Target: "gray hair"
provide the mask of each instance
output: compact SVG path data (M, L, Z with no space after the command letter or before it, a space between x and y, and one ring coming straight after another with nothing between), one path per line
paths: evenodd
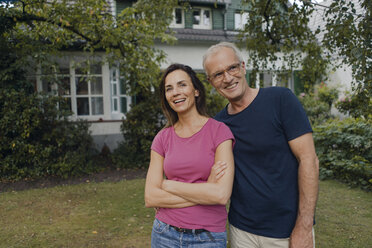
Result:
M236 56L239 60L241 62L243 62L243 58L240 51L236 46L235 44L228 42L221 42L219 43L214 45L209 48L206 52L203 57L203 67L205 71L205 62L208 58L208 57L217 52L222 48L229 48L233 50Z

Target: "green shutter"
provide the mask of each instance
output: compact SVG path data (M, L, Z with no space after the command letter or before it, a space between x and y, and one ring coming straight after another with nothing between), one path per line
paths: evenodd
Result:
M222 9L216 9L212 8L212 19L213 25L212 29L215 30L223 30L224 26L224 18L223 14Z
M119 14L121 13L121 11L128 7L131 7L132 5L135 1L133 0L129 0L125 1L121 0L117 0L116 3L116 13Z
M302 83L299 75L300 71L294 71L293 75L294 79L293 77L294 83L294 91L295 95L299 95L300 93L304 92L304 87L303 83Z
M193 22L192 9L190 10L185 10L185 28L192 28L193 26Z

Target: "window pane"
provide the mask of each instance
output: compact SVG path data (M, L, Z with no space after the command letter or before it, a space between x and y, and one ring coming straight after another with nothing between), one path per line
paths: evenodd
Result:
M176 8L175 11L175 23L178 24L182 24L182 9Z
M103 113L103 97L93 97L91 98L92 104L92 115L102 115Z
M59 77L58 92L58 93L60 96L64 95L68 95L72 94L70 92L70 77Z
M235 17L234 15L235 21L235 29L242 29L242 24L241 26L242 21L241 14L239 13L235 13Z
M200 15L200 11L202 10L198 9L194 9L193 12L193 24L195 25L199 25L200 23L201 16Z
M91 77L91 94L102 94L103 90L102 92L102 77Z
M207 26L211 25L210 24L210 11L208 10L204 10L203 17L203 24Z
M85 63L80 63L76 64L75 73L76 74L82 75L86 75L88 72L88 68L86 63L84 62Z
M77 115L89 115L89 99L88 97L84 97L84 98L79 97L78 99L77 97Z
M49 82L45 80L43 80L42 83L42 91L45 93L51 93L52 91L52 83Z
M284 74L281 74L277 75L277 84L275 85L282 87L288 87L288 82L289 78L288 75L283 73Z
M115 83L116 84L111 84L112 86L112 95L115 96L117 95L117 84Z
M116 111L114 112L118 111L118 100L119 99L115 98L113 100L113 111Z
M101 64L97 63L99 64L95 63L97 64L91 64L90 69L90 74L102 74L102 68Z
M69 75L70 73L69 69L69 65L60 65L59 70L59 74Z
M42 65L41 71L43 75L51 75L56 73L56 69L55 65Z
M87 78L85 77L76 77L75 83L76 85L76 91L77 95L87 95L88 93L88 85Z
M120 94L124 95L125 93L126 95L126 80L124 78L120 78Z
M121 109L121 113L125 113L123 114L127 113L127 98L125 97L121 97L120 99Z
M69 97L63 97L63 102L60 104L64 105L60 107L63 107L61 108L72 111L71 104L71 98Z

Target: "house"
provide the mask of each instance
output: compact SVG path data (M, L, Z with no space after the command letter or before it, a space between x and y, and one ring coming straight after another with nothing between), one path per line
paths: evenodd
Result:
M332 54L332 61L336 64L341 64L341 66L337 68L328 70L327 75L328 79L326 81L327 84L332 87L338 88L341 94L346 91L351 91L351 84L353 80L352 74L352 70L350 66L342 64L342 58L336 54ZM332 4L333 0L323 0L318 5L314 6L314 11L309 21L309 26L312 31L315 31L318 27L322 31L316 36L318 41L322 42L325 30L325 22L322 20L325 14L325 10ZM362 8L360 2L355 0L349 0L349 2L353 2L355 6L356 11L355 15L362 14Z
M120 129L122 119L129 110L133 100L125 91L123 85L126 81L119 77L119 72L117 68L110 68L108 64L100 64L100 54L93 58L88 70L83 70L87 67L79 62L84 60L78 53L66 53L64 58L59 59L60 72L59 76L63 86L58 88L50 84L40 76L36 79L37 91L56 92L68 99L73 114L72 119L85 119L91 123L90 130L99 151L105 143L111 150L115 149L118 143L123 139ZM222 41L235 41L237 33L247 21L247 16L243 11L243 7L240 0L191 0L187 1L188 5L185 9L181 6L173 9L173 19L170 27L178 41L174 46L156 42L156 48L163 50L167 55L167 60L160 67L165 68L172 63L181 63L189 65L197 72L203 72L202 57L206 50L212 45ZM300 84L294 73L287 75L275 74L269 71L263 71L257 75L256 83L257 87L265 87L273 85L288 87L295 90L296 85ZM117 14L135 2L134 0L110 0L109 2L112 13ZM247 51L243 51L243 56L248 57ZM252 81L248 72L247 79ZM41 71L37 75L44 75ZM89 79L85 78L89 74Z

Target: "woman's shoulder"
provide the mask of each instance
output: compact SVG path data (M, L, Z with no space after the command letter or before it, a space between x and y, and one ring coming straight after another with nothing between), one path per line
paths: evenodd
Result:
M173 129L173 127L171 126L169 127L164 127L156 134L155 138L158 137L158 138L162 137L166 137L169 136Z
M217 120L213 118L210 118L209 121L210 125L214 127L226 127L224 126L228 127L227 126L224 122Z
M210 124L208 128L210 130L214 133L218 133L223 131L227 131L230 132L230 128L223 122L216 120L212 118L210 118L209 123Z

